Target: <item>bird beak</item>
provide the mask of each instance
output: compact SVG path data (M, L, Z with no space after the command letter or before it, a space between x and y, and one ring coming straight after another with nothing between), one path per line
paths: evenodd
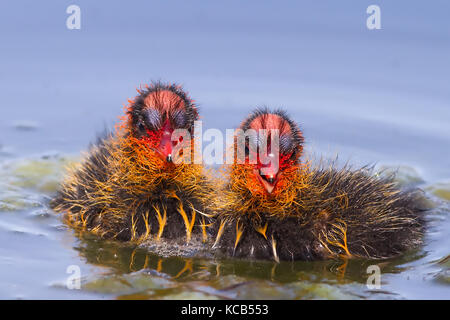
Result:
M261 175L261 174L260 170L256 169L255 168L254 172L257 177L259 181L268 193L271 194L275 188L277 181L278 181L277 174L275 174Z
M164 130L159 144L157 148L157 151L163 159L169 163L173 163L173 155L172 157L173 151L173 143L171 139L172 135L172 130Z
M272 193L275 187L275 184L269 183L270 182L265 182L263 178L262 181L263 179L263 185L267 192L270 194Z

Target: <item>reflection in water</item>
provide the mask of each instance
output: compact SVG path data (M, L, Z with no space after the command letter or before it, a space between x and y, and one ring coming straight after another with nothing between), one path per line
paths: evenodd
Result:
M102 240L88 234L78 234L79 242L75 249L90 264L109 267L110 271L100 280L96 279L85 284L84 289L112 293L124 298L158 298L170 296L177 292L205 293L207 297L226 298L248 298L265 291L262 297L271 298L318 298L326 292L325 297L340 297L344 293L356 297L367 297L365 285L368 277L367 267L376 263L383 273L399 273L406 270L398 265L421 258L420 252L411 252L401 258L380 261L360 260L333 260L313 262L287 262L253 261L230 259L212 259L174 256L166 257L150 252L146 249L109 240ZM155 283L162 280L166 281L159 289L155 289ZM128 284L121 289L117 289L117 283ZM393 295L390 291L383 294Z
M153 246L145 248L114 241L102 240L88 234L80 234L63 227L59 217L47 208L45 199L50 199L63 171L61 167L71 160L55 156L11 162L3 162L0 166L0 239L9 244L3 248L4 277L0 288L18 288L4 293L1 297L60 298L106 297L129 299L201 299L205 298L236 299L260 299L271 298L290 299L391 298L417 297L434 298L448 298L449 273L450 267L448 255L450 222L450 205L445 197L437 198L426 192L437 206L429 212L429 223L424 247L396 259L372 261L368 260L335 260L312 262L290 262L252 261L199 257L197 250L184 257L166 254L171 250L155 251ZM66 278L67 265L78 265L82 268L83 290L75 292L63 289ZM366 283L368 278L367 267L375 263L380 267L382 275L382 290L368 290ZM48 283L63 283L57 288ZM413 180L408 173L406 182ZM423 189L434 187L430 184ZM8 204L6 209L1 204Z

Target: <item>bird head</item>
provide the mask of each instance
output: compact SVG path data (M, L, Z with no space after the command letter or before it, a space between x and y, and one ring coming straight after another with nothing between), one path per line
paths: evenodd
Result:
M174 152L177 145L183 143L183 136L174 139L174 130L183 129L190 135L193 129L194 121L198 119L197 107L184 91L179 86L171 84L163 84L158 82L146 87L142 90L137 90L140 94L131 104L128 108L128 131L132 138L153 151L165 164L172 164L174 161Z
M254 110L242 123L239 132L247 137L244 141L245 149L245 163L244 167L247 172L245 176L250 189L262 191L268 194L274 193L283 180L289 179L288 171L296 166L303 150L303 136L297 125L290 119L284 111L280 110L270 111L266 108Z

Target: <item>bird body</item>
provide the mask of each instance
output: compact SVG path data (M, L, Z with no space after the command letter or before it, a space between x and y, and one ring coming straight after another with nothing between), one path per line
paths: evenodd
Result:
M69 172L57 195L51 204L55 211L63 212L68 223L76 228L90 231L102 237L128 241L138 241L182 238L188 242L194 235L206 240L208 236L207 231L208 218L197 213L203 211L205 200L211 195L212 187L201 165L173 162L173 153L177 144L189 143L188 148L192 148L193 141L171 141L171 133L176 129L192 130L194 120L198 117L196 106L178 86L157 83L139 91L140 95L126 108L126 115L117 127L115 133L102 139L93 146L83 161Z
M242 139L235 137L235 162L228 167L225 181L221 184L206 173L202 165L176 159L192 157L194 148L195 141L190 139L198 113L196 105L179 86L155 83L140 91L136 99L129 101L125 114L114 133L106 136L93 145L83 161L69 171L57 195L50 204L55 211L63 213L67 223L77 229L86 230L105 238L137 242L167 239L189 243L194 237L214 254L244 258L280 260L312 260L344 257L388 258L420 245L424 228L422 197L419 190L401 190L391 177L376 175L368 168L355 169L331 165L314 165L308 161L301 161L304 139L298 126L281 110L256 109L241 125L241 132L264 131L264 136L248 135ZM186 135L173 137L178 130L185 131ZM239 150L239 141L243 142L246 151ZM240 155L244 155L244 163L238 162ZM247 161L253 157L257 162Z
M353 169L346 166L339 168L333 163L329 165L313 165L309 162L300 162L303 138L299 129L283 111L271 112L264 108L253 113L240 127L244 130L251 128L277 128L280 133L279 160L279 171L269 176L261 174L261 164L245 164L235 163L228 169L227 182L215 201L217 220L215 224L216 237L214 246L218 254L244 258L279 260L313 260L344 257L384 258L394 256L420 244L424 227L422 197L418 190L401 191L392 178L377 176L369 168Z

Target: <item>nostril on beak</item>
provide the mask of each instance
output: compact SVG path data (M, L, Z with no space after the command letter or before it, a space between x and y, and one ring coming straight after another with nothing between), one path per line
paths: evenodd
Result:
M168 162L172 162L173 158L172 160L172 155L170 154L168 154L166 158L167 163Z
M271 184L273 184L275 180L273 177L269 177L265 179Z

